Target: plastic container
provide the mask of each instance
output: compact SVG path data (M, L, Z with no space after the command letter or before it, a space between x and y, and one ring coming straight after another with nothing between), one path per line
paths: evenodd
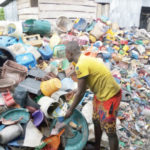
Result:
M8 36L10 36L15 37L19 39L19 37L21 37L23 32L22 25L22 23L20 22L13 22L15 23L11 23L7 25Z
M26 75L27 75L27 71L28 71L26 67L16 63L17 62L15 62L8 60L4 63L2 70L2 78L10 78L14 80L15 82L15 84L17 84L25 79Z
M56 23L58 31L63 32L67 32L71 30L73 25L72 21L66 17L64 16L59 17L56 21Z
M41 56L40 52L38 51L36 47L31 46L27 46L29 47L26 47L26 53L32 53L36 60L38 60Z
M96 57L98 53L99 52L86 51L84 54L84 55L92 57Z
M15 86L15 81L11 79L7 78L5 79L0 79L0 92L3 92L13 88L14 84Z
M31 45L37 47L41 47L42 46L42 42L41 38L39 34L35 34L37 35L24 36L23 38L23 42L28 45Z
M33 122L36 127L37 127L43 122L44 116L43 112L39 110L35 111L33 114L32 112Z
M5 32L5 27L0 25L0 36L4 34L3 33Z
M3 65L7 60L11 60L15 61L15 56L14 55L8 48L4 47L0 47L0 66L4 66Z
M59 148L60 142L60 138L63 133L64 133L65 129L62 129L59 133L58 135L52 135L44 140L44 143L48 143L47 144L46 148L45 146L43 150L51 149L52 150L57 150Z
M106 25L100 22L97 22L93 29L90 33L91 34L95 37L96 37L96 38L98 41L100 37L105 34L107 30L105 29Z
M125 52L129 50L129 46L127 45L126 44L123 48L123 49Z
M22 107L25 107L26 103L27 95L27 90L25 88L18 86L17 86L14 91L14 95L13 96L17 104L18 104Z
M82 45L87 45L89 43L89 39L88 36L84 35L79 37L78 36L77 42L78 40L78 44L81 46Z
M52 98L51 98L47 96L44 96L40 98L38 102L39 106L40 104L40 109L44 114L47 118L53 118L52 114L53 110L54 108L55 110L55 104L57 109L58 104L57 101Z
M2 96L5 102L6 106L10 107L11 106L15 105L16 104L15 101L12 96L10 92L9 91L7 92L2 93Z
M50 21L42 20L28 19L30 20L25 20L27 21L23 22L23 32L30 34L39 34L43 36L44 35L49 35L51 30L51 26L49 22Z
M17 55L16 58L17 63L25 66L29 69L30 69L36 66L37 63L34 56L32 55L34 54L28 53L24 53L26 54Z
M66 150L83 150L83 149L85 146L88 140L88 134L89 136L88 132L89 134L88 129L88 125L86 120L81 113L80 111L79 113L79 111L75 109L73 113L70 118L67 119L63 122L66 124L70 125L70 122L72 122L76 124L77 128L80 126L81 126L81 129L80 130L76 129L74 129L71 125L71 130L74 136L70 138L67 138L65 149Z
M15 121L20 119L21 118L23 119L19 121L21 122L19 123L27 123L29 121L30 117L30 115L28 111L26 110L28 109L19 108L17 109L12 109L5 112L1 114L0 118L5 118L3 119Z
M64 58L65 56L65 45L61 44L63 45L56 45L53 49L54 56L58 58Z
M0 36L0 46L7 47L12 45L18 43L18 42L17 38L13 37L5 36Z
M24 44L18 43L13 45L8 47L10 50L14 55L18 55L26 53L25 47L22 45Z
M75 24L74 24L73 28L79 31L84 31L86 29L87 25L87 23L85 19L81 18L80 18L78 22Z
M41 82L33 78L27 78L19 84L19 86L24 88L29 92L34 94L39 95L41 94L40 90L40 86Z
M9 126L5 127L1 132L0 130L0 143L2 144L6 144L14 139L18 137L23 133L23 129L20 124L16 124L14 125Z
M47 45L45 46L43 46L39 48L39 51L42 56L42 59L46 60L50 60L48 59L52 58L53 54L53 52L49 46Z
M61 42L61 40L60 36L56 33L54 33L50 39L50 45L51 49L52 49Z
M59 79L55 78L51 79L50 80L41 82L40 88L41 88L42 93L46 96L50 96L55 92L61 88L61 83Z

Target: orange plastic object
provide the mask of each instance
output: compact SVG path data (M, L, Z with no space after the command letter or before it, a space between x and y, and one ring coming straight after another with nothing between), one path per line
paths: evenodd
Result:
M87 51L83 54L87 56L96 57L97 56L97 52L96 52Z
M58 150L60 143L60 136L64 133L65 129L62 129L59 133L58 135L53 135L45 139L44 142L48 144L47 145L45 148L47 149L41 149L44 150Z

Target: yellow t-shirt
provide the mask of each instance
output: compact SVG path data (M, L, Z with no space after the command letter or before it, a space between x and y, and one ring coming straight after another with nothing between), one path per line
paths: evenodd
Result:
M103 63L99 61L95 58L89 57L90 56L81 55L76 65L75 69L77 76L78 79L82 78L86 76L87 76L87 83L91 91L96 95L99 100L104 101L105 101L111 98L117 94L119 92L120 88L120 87L116 82L111 73Z

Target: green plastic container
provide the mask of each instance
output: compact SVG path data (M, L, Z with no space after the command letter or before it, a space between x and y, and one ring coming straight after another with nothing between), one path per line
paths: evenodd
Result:
M143 41L141 40L137 40L136 39L135 44L139 45L143 45Z
M72 132L74 135L74 137L67 139L65 150L83 150L83 149L85 146L88 140L88 136L89 134L88 129L88 125L86 120L82 114L76 109L75 109L71 117L64 121L65 124L69 124L70 120L71 121L75 123L79 126L81 125L82 126L81 131L82 132L73 129Z
M79 131L72 128L71 131L73 133L73 137L69 138L66 139L66 141L65 150L83 150L83 149L85 146L88 140L89 133L88 126L87 122L83 115L82 116L81 112L76 109L75 109L72 115L67 119L63 121L64 124L69 125L70 122L74 122L77 126L82 126L81 130ZM51 125L50 130L51 132L52 130L52 128L56 125L57 121L57 119L54 119Z
M65 56L65 45L61 44L62 45L56 45L53 49L53 53L55 57L60 58L64 58Z
M30 117L30 115L27 109L19 108L17 109L12 109L5 112L1 114L0 119L3 118L7 120L14 120L12 121L18 120L22 117L24 119L20 120L20 123L27 123L29 121Z
M68 59L64 59L62 62L62 69L65 70L69 67L70 63L69 63Z
M51 26L49 22L45 20L41 20L29 19L30 20L25 20L27 21L23 22L23 32L29 34L40 34L41 36L48 35L49 35L51 30Z

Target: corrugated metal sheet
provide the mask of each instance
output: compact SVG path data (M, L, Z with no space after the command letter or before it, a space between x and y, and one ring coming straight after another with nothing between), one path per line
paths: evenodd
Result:
M12 1L14 0L0 0L0 6L4 7L5 6Z
M135 26L139 27L140 19L141 10L142 4L142 0L113 0L111 4L110 5L110 19L112 22L116 22L120 25L118 26L125 27Z
M5 15L5 20L12 21L17 21L18 20L17 9L17 4L15 0L11 2L4 7Z
M95 0L95 2L100 3L111 3L112 0Z
M143 0L142 5L144 7L150 7L150 0Z
M150 0L142 0L142 6L145 7L150 7ZM95 0L95 2L100 3L110 3L114 0ZM137 0L137 1L138 1L139 0Z

